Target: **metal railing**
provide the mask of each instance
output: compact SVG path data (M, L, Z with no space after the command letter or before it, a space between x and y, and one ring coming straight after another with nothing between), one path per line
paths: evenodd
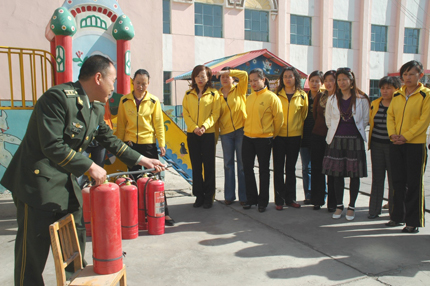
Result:
M32 109L34 106L39 96L43 94L47 89L55 84L55 64L53 55L49 52L45 50L13 47L0 46L0 65L2 68L2 72L6 73L6 64L8 73L8 83L6 75L0 78L0 109Z

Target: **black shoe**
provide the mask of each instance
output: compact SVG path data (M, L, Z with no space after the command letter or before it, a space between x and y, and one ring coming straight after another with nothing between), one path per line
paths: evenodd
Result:
M317 205L316 204L313 208L313 210L320 210L321 208L321 206Z
M389 222L385 224L386 226L391 227L402 226L405 224L403 223L399 223L392 220L389 221Z
M417 227L410 226L406 226L402 229L402 233L417 233L419 232L419 228Z
M368 219L375 219L379 217L379 215L368 215Z
M304 202L305 205L307 205L311 204L311 200L309 199L305 199Z
M200 198L196 198L196 200L194 204L193 205L194 209L195 208L201 207L204 203L204 200Z
M257 205L257 203L251 203L247 202L243 205L243 209L250 209L252 205Z
M258 208L258 212L263 213L261 212L265 212L266 208L266 207L259 206Z
M328 212L332 213L336 211L336 208L332 208L330 207L326 210L328 210Z
M170 218L171 219L166 220L168 219L165 220L165 225L168 226L174 226L175 225L175 221L174 220Z
M208 209L212 207L213 204L211 203L204 203L203 206L204 209Z

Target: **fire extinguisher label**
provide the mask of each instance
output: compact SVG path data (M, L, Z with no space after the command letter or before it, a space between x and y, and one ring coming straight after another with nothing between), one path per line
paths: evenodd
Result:
M155 217L163 217L165 214L165 207L164 192L154 192L155 206Z

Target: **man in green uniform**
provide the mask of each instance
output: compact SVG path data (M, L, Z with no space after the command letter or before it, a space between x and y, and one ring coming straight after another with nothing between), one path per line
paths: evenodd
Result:
M15 285L44 285L42 273L45 266L50 246L49 225L70 212L74 215L83 257L85 249L85 230L82 213L82 193L75 179L88 171L98 186L106 180L106 171L81 153L92 140L96 140L119 159L131 167L137 164L160 171L164 168L160 161L144 157L130 148L115 136L103 120L105 102L113 91L116 78L116 71L112 62L103 56L96 55L87 59L80 70L79 81L72 83L66 83L53 87L44 93L37 102L30 118L26 133L0 183L12 192L17 211L18 230L15 245Z

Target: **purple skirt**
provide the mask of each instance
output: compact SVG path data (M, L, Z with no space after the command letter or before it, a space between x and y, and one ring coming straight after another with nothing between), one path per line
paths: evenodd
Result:
M326 147L323 163L323 173L330 176L355 178L360 177L367 177L367 168L365 147L364 142L361 136L335 136L332 141L331 144Z

